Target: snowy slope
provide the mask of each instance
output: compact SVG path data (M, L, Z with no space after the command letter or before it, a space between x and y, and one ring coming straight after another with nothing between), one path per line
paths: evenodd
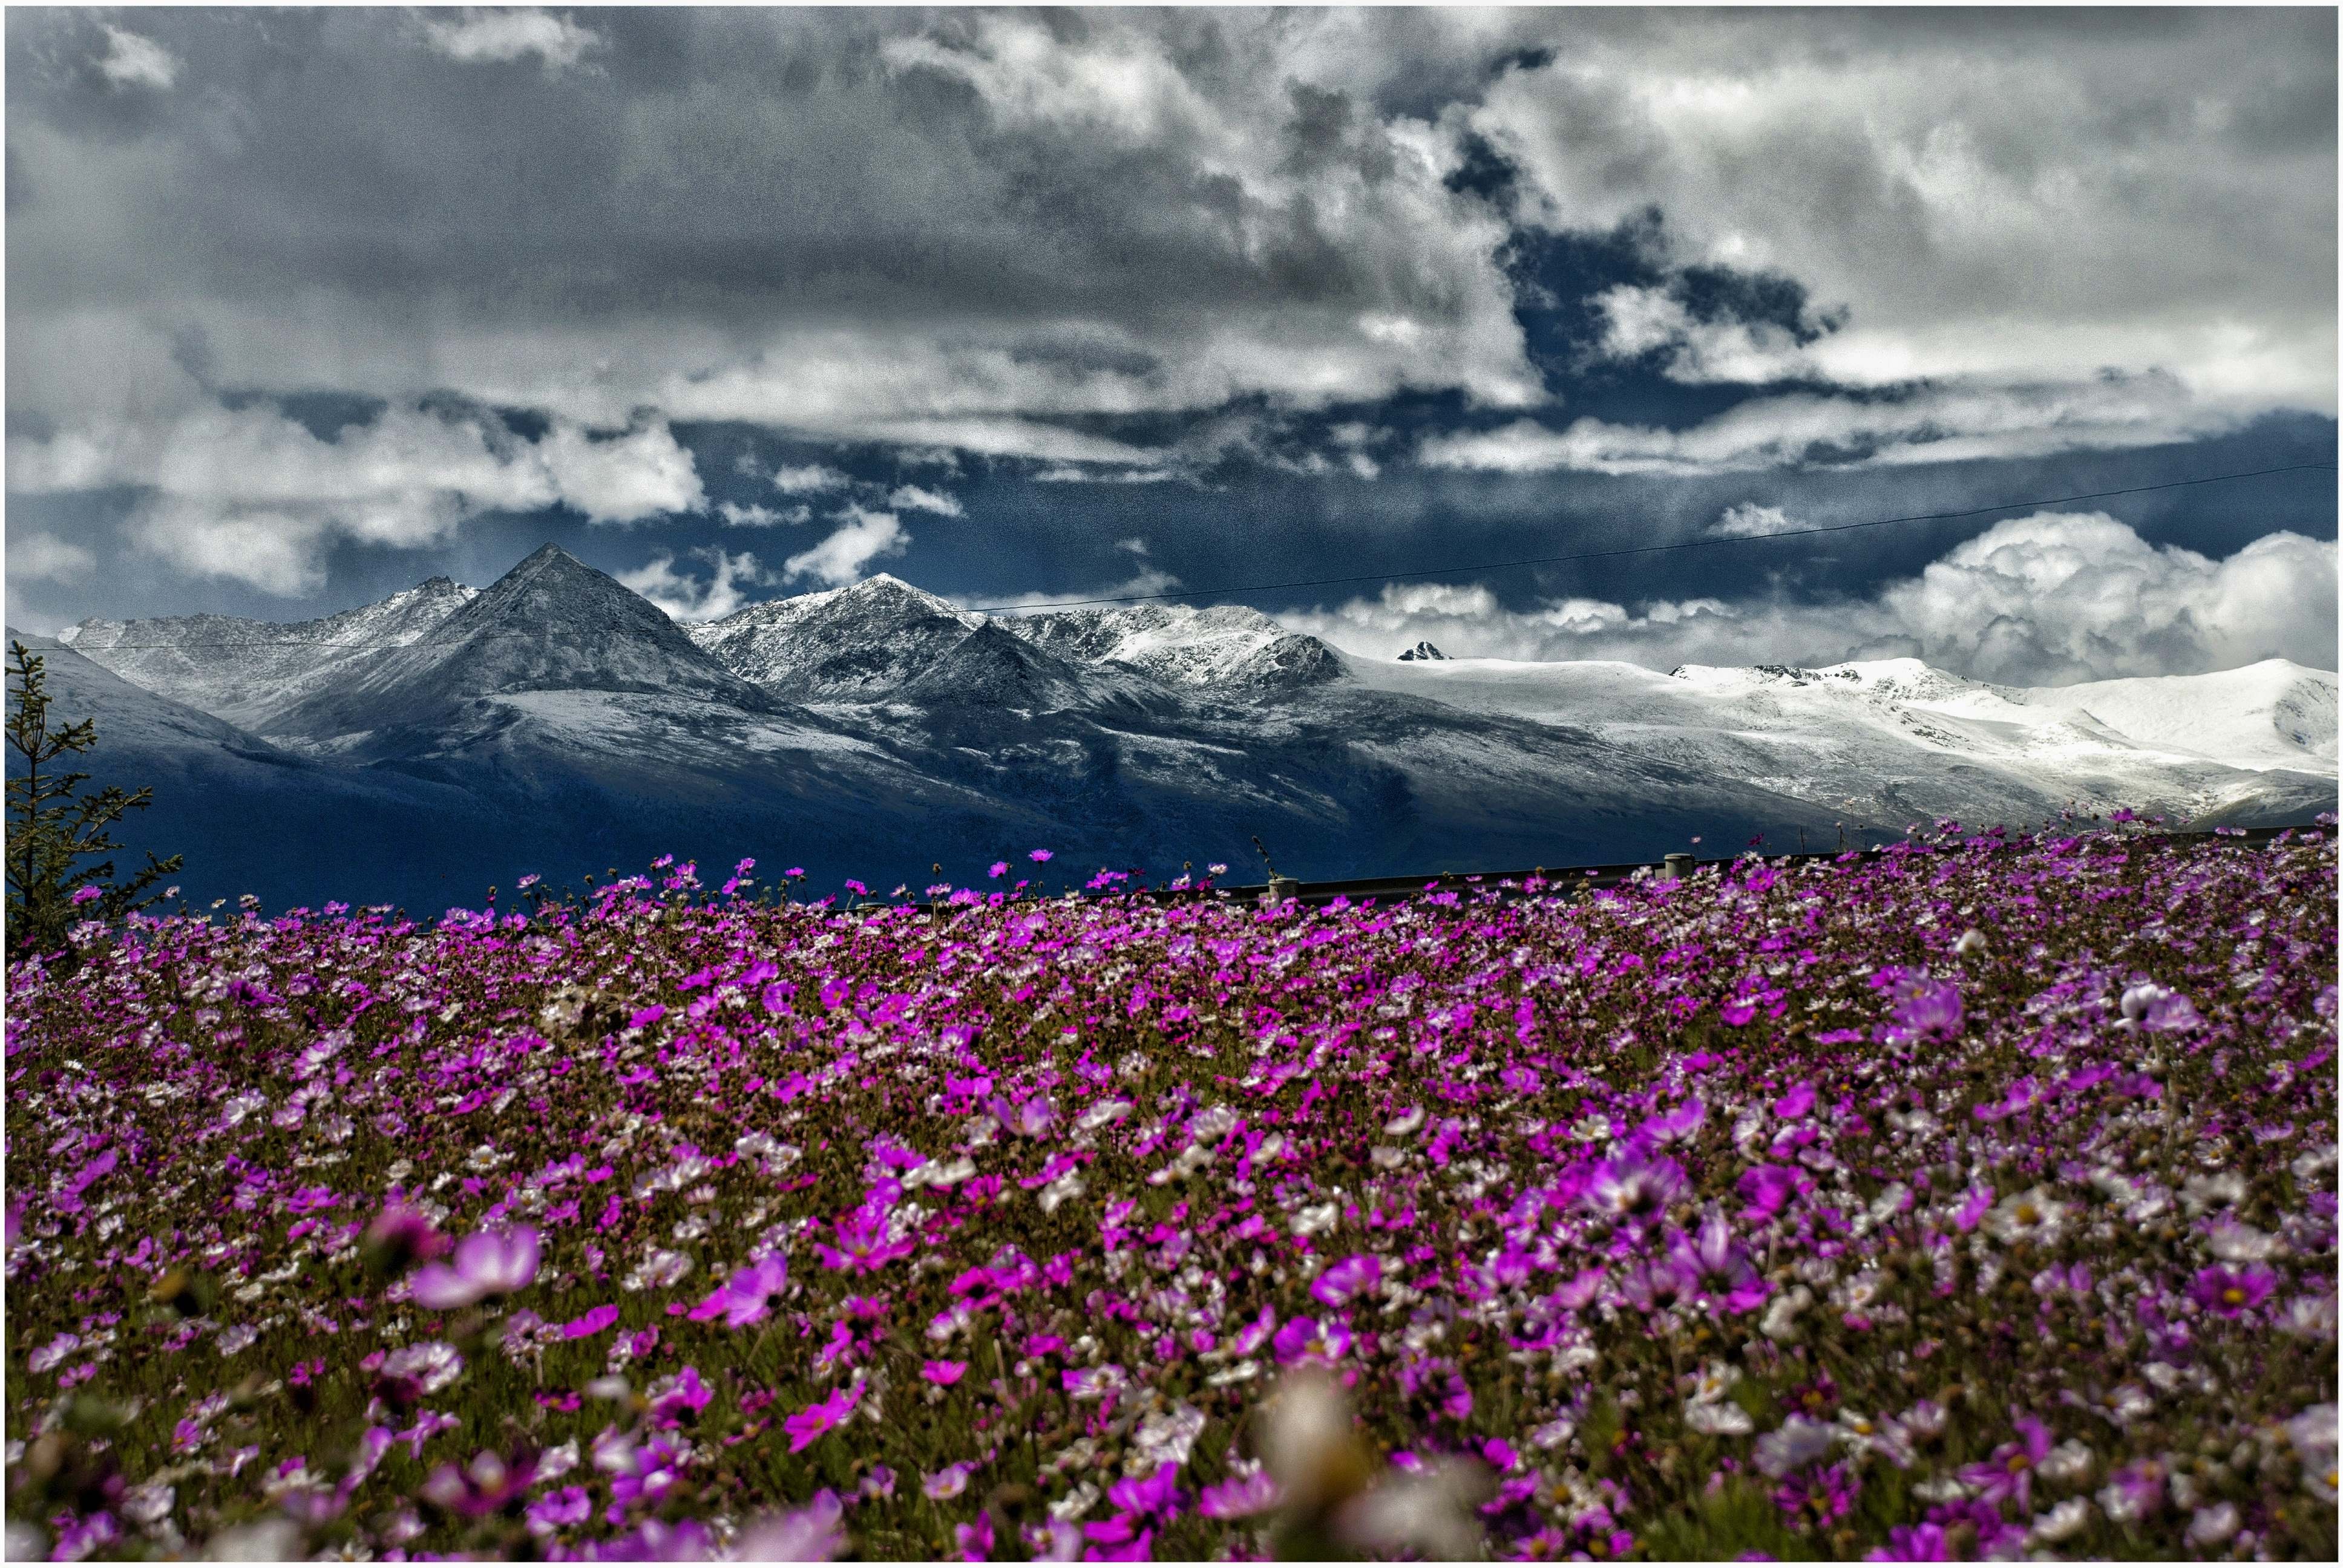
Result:
M790 701L853 701L875 699L910 681L984 623L985 618L959 610L950 603L883 573L849 587L753 605L721 619L688 628L690 639L732 672Z
M1249 608L1151 605L1119 609L1093 608L1041 613L1008 618L1002 623L1020 637L1071 659L1128 666L1174 687L1226 689L1232 690L1290 689L1341 678L1340 656L1319 639L1288 631L1268 617Z
M116 621L91 618L67 629L57 640L138 686L247 727L264 727L271 716L364 662L425 638L480 591L440 576L371 605L307 622L282 624L213 615Z
M2068 800L2197 813L2222 809L2248 793L2304 816L2332 806L2336 769L2332 743L2257 762L2175 745L2167 735L2190 730L2189 712L2207 716L2197 730L2207 734L2237 707L2238 671L2155 682L2165 733L2127 713L2128 734L2066 694L2087 689L2010 689L1966 680L1907 658L1819 668L1682 667L1665 676L1631 665L1597 661L1541 664L1477 659L1408 661L1347 658L1353 680L1379 690L1421 698L1472 711L1583 728L1594 742L1743 779L1889 825L1921 815L1952 815L1966 820L2029 819ZM2318 675L2300 670L2297 709L2321 711L2332 736L2335 680ZM2285 777L2259 780L2247 769L2287 770Z
M2275 658L2210 675L2117 679L2028 692L2026 701L2092 720L2139 744L2178 754L2202 756L2245 769L2286 769L2333 773L2338 766L2338 676Z
M662 612L616 581L548 544L439 624L430 637L365 662L270 716L265 732L367 756L393 756L449 723L468 705L514 692L583 690L638 693L671 699L713 701L750 715L776 711L781 705L709 657Z
M1969 682L1907 658L1802 669L1354 658L1245 609L1161 607L986 618L890 578L750 608L712 625L685 629L621 585L548 547L480 593L434 583L345 619L379 638L323 668L287 676L289 700L263 701L254 654L232 648L218 671L169 660L129 667L255 722L220 727L175 703L169 719L111 699L119 729L162 725L147 756L245 749L328 800L418 789L455 803L443 817L496 825L484 839L426 822L351 859L261 831L275 800L259 783L216 785L258 799L237 852L315 881L320 856L400 890L496 879L522 859L552 876L678 855L779 857L824 876L924 885L932 862L965 879L1004 853L1044 844L1069 866L1251 863L1257 833L1288 871L1315 877L1646 858L1690 840L1732 849L1762 835L1772 849L1898 837L1916 819L2032 825L2073 802L2238 822L2300 820L2336 804L2335 677L2274 664L2205 677L2035 690ZM432 605L458 604L421 634Z

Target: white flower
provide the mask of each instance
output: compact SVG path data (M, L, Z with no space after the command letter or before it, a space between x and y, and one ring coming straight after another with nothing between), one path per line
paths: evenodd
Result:
M1341 1209L1332 1201L1303 1208L1295 1212L1290 1222L1292 1231L1297 1236L1313 1236L1330 1229L1341 1217Z
M1064 1201L1081 1193L1086 1188L1079 1170L1068 1171L1041 1190L1037 1195L1041 1208L1045 1214L1051 1213Z
M2232 1262L2266 1261L2273 1255L2277 1244L2275 1239L2250 1225L2233 1220L2227 1219L2215 1222L2207 1233L2207 1245L2214 1256L2222 1261Z
M1758 1439L1755 1455L1756 1464L1768 1476L1778 1479L1828 1454L1840 1435L1833 1424L1794 1414L1780 1428Z
M2331 1294L2298 1297L2287 1304L2278 1316L2275 1325L2280 1332L2300 1338L2335 1340L2338 1332L2338 1313L2337 1298Z
M434 1340L403 1347L388 1355L381 1367L386 1375L413 1380L426 1395L436 1392L453 1382L464 1369L464 1359L453 1346Z
M1795 1318L1813 1303L1812 1292L1801 1283L1785 1294L1775 1296L1768 1305L1760 1324L1761 1332L1778 1342L1786 1342L1796 1338Z
M2067 1206L2052 1199L2045 1188L2038 1186L2003 1201L1985 1216L1982 1224L1991 1235L2006 1243L2030 1241L2048 1241L2056 1236L2067 1211Z
M2060 1503L2046 1513L2036 1516L2028 1538L2037 1544L2055 1544L2067 1541L2088 1526L2091 1512L2089 1503L2085 1499L2070 1498Z
M2223 1544L2237 1533L2240 1522L2237 1511L2232 1503L2223 1502L2197 1511L2187 1530L2187 1539L2191 1543L2203 1547L2212 1547Z
M1207 1422L1202 1411L1184 1402L1175 1405L1171 1412L1149 1416L1141 1422L1133 1439L1133 1450L1126 1464L1126 1473L1135 1476L1149 1474L1162 1464L1185 1465L1194 1442Z
M2212 1208L2231 1209L2247 1197L2247 1184L2241 1177L2231 1171L2224 1171L2209 1176L2192 1176L2181 1186L2180 1198L2186 1211L2192 1217Z
M1385 1123L1383 1130L1385 1134L1392 1137L1403 1137L1414 1131L1423 1124L1425 1115L1422 1106L1412 1106Z
M252 1325L240 1323L228 1328L218 1335L215 1342L217 1352L223 1356L234 1355L249 1347L258 1337L257 1331Z
M1741 1406L1729 1401L1704 1402L1695 1399L1686 1400L1684 1412L1684 1424L1693 1431L1706 1435L1745 1435L1755 1430L1752 1419Z
M2088 1478L2094 1461L2093 1450L2078 1440L2069 1439L2055 1446L2036 1467L2036 1473L2046 1481L2061 1483L2077 1483Z
M1971 927L1965 931L1955 944L1954 950L1956 956L1966 958L1985 952L1987 947L1987 941L1982 931Z

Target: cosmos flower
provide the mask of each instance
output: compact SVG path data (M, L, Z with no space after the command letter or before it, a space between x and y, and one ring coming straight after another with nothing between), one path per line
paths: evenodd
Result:
M801 1452L823 1435L849 1420L860 1406L866 1384L860 1377L850 1387L833 1392L830 1396L788 1417L784 1423L791 1453Z
M789 1281L785 1259L777 1254L769 1254L739 1269L691 1309L687 1317L698 1322L721 1319L727 1328L739 1329L764 1322L783 1294Z
M540 1253L539 1235L534 1228L524 1225L507 1230L476 1232L457 1244L451 1263L432 1262L417 1272L411 1287L415 1301L428 1309L442 1311L463 1307L488 1298L510 1295L528 1286L537 1276Z

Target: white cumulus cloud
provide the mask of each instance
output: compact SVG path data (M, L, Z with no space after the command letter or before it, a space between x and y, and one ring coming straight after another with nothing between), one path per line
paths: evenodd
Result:
M950 495L910 485L897 487L887 498L887 505L900 510L920 510L953 518L964 516L961 503Z
M1425 638L1453 656L1536 660L1620 659L1664 669L1680 663L1826 665L1852 659L1911 656L1967 678L2028 687L2137 676L2206 673L2279 657L2318 669L2337 666L2338 546L2286 531L2266 535L2224 560L2144 539L2126 523L2103 513L2042 513L1997 524L1923 569L1867 597L1805 604L1779 595L1654 600L1634 606L1574 596L1511 611L1483 584L1397 584L1332 608L1282 614L1281 621L1366 658L1387 658Z
M1587 416L1559 430L1526 417L1493 429L1433 437L1419 447L1419 460L1430 467L1523 474L1573 470L1615 474L1690 475L1783 467L1877 467L1993 458L2037 458L2068 452L2157 446L2228 433L2250 418L2246 407L2190 394L2168 375L2148 374L2037 386L1935 385L1891 398L1805 392L1755 397L1686 429L1618 424Z
M426 15L419 24L430 48L456 61L469 63L506 63L535 55L548 73L577 66L588 51L603 44L601 35L571 19L536 8L466 8L460 11Z
M597 523L628 523L700 507L705 499L690 456L659 421L607 438L559 421L537 441L523 440L489 416L437 414L414 406L394 407L325 438L270 404L254 402L236 409L208 404L168 421L97 420L39 439L21 437L7 443L7 487L13 494L51 494L121 487L136 491L129 530L150 552L196 575L230 578L287 597L311 591L322 581L324 552L338 538L407 549L442 543L467 519L492 510L527 511L567 504Z
M696 573L677 570L674 554L659 550L644 567L617 575L617 581L642 596L678 622L695 623L722 618L749 602L745 589L761 585L769 579L752 553L729 554L719 548L694 549L689 555L712 568L705 579Z
M1781 508L1744 502L1727 508L1705 531L1710 537L1725 538L1763 537L1789 530L1799 525Z
M744 505L729 502L718 504L716 512L729 527L759 528L795 525L809 520L812 509L804 504L777 509L755 503Z
M846 474L820 464L793 467L783 466L770 476L775 487L784 494L792 496L820 493L845 487L850 482Z
M784 572L790 580L810 577L830 586L844 586L860 579L871 560L902 555L910 539L896 514L868 509L850 503L837 516L844 524L818 544L785 560Z
M97 61L99 72L116 87L144 87L167 92L175 84L181 62L165 47L147 37L108 24L101 24L107 39L107 52Z
M6 553L6 569L10 576L30 580L70 581L85 577L96 564L93 553L85 548L46 533L23 533L10 542Z

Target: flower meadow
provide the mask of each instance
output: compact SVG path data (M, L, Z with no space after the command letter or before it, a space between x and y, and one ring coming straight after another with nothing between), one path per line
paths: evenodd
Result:
M2332 1559L2337 1552L2336 854L2330 821L2259 849L2107 828L2027 836L1936 826L1877 856L1733 863L1596 891L1542 880L1328 907L1117 891L1050 899L939 888L927 905L850 909L772 899L741 868L718 890L671 862L574 899L413 921L386 909L135 918L11 973L6 1026L8 1554L1073 1559L1378 1555L1510 1558L2180 1556Z

